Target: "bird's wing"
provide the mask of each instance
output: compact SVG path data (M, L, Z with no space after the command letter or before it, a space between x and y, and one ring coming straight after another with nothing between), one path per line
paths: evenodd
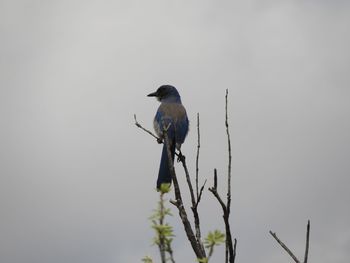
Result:
M162 103L159 108L156 117L158 123L163 122L166 127L171 123L169 130L173 133L168 136L174 135L176 143L181 144L183 143L188 132L189 125L189 121L187 117L186 111L184 107L181 103Z
M169 115L166 109L165 111L163 106L161 105L158 110L154 119L154 128L158 136L162 138L163 136L163 130L167 128L169 139L173 138L175 133L175 127L174 120L173 116Z

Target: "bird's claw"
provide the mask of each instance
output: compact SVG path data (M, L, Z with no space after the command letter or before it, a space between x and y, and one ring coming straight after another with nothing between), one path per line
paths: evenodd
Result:
M177 162L181 162L185 161L185 156L180 152L182 151L180 151L177 158Z
M163 143L163 139L161 138L157 138L157 140L158 144L162 144Z

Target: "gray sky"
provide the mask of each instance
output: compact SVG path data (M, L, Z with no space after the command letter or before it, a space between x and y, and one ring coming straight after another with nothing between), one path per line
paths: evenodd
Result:
M139 262L144 255L152 255L159 262L156 248L150 246L153 235L148 218L156 204L158 196L154 189L157 176L161 147L150 137L133 126L133 113L149 129L158 103L145 96L162 84L173 84L178 88L188 112L192 128L183 147L193 177L196 145L195 122L196 113L200 111L202 143L200 165L201 180L208 179L211 185L213 167L218 169L221 186L224 182L227 163L227 149L224 125L224 90L229 89L229 105L233 154L233 181L232 224L234 235L238 240L237 262L290 262L289 258L268 234L270 229L276 232L299 257L303 255L306 221L311 218L310 262L346 263L350 257L350 177L350 104L349 77L350 61L350 4L346 1L160 1L2 1L0 5L0 145L0 262L5 263L92 263ZM221 211L210 193L205 191L200 209L204 234L215 228L223 229ZM179 220L177 216L170 220L176 231L174 246L177 262L195 262L194 255L184 234ZM222 262L220 248L212 262ZM184 184L182 168L177 166L178 175Z

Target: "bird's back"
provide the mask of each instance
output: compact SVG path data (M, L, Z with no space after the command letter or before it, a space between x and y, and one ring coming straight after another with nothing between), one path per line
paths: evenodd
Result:
M169 130L175 129L175 137L177 143L183 143L188 131L188 120L185 108L181 103L173 103L163 102L159 107L156 115L154 121L154 127L158 135L161 136L163 128L162 125L165 125L166 128L169 123L174 127L169 126Z

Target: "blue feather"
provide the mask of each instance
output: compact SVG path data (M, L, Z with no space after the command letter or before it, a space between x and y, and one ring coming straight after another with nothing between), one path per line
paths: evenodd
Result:
M163 139L164 137L163 131L166 130L169 141L172 161L174 161L175 151L176 147L179 151L181 146L184 142L189 128L189 123L185 109L181 102L180 96L177 90L171 86L162 86L154 93L152 93L148 96L156 96L160 100L161 104L158 109L154 119L154 128L158 136ZM165 143L163 147L157 183L157 189L160 189L161 183L171 183L171 175L169 167L169 160Z

